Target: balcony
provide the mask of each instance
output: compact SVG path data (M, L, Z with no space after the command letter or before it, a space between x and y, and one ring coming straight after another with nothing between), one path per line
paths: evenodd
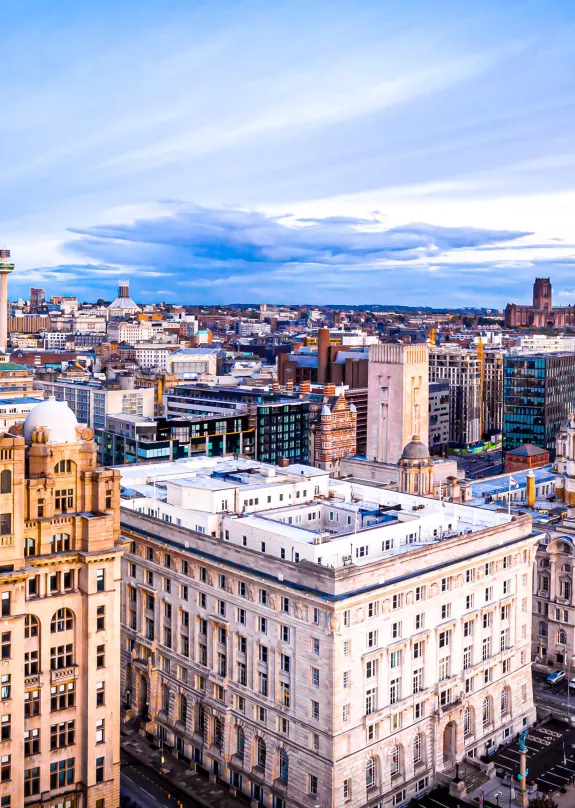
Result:
M25 676L24 683L26 688L33 687L43 687L43 677L41 672Z
M74 665L63 668L56 669L50 671L51 681L52 683L72 678L77 678L77 665Z

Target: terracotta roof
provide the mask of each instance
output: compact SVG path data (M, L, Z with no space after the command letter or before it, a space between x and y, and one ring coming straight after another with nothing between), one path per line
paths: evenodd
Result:
M547 450L532 444L524 444L519 447L506 453L507 454L530 457L545 454L547 453Z

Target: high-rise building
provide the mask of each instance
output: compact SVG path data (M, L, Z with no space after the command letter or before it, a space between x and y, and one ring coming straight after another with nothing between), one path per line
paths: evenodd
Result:
M16 808L28 804L62 805L71 808L116 808L119 804L119 692L120 613L119 474L96 466L96 447L91 430L80 426L67 405L50 400L38 404L22 423L0 436L0 523L1 673L0 707L2 732L0 795L3 804Z
M449 442L450 419L449 412L450 388L449 381L446 379L436 382L430 382L429 387L429 447L430 453L435 455L447 453Z
M123 563L123 700L130 716L140 715L147 732L162 740L164 749L193 762L205 773L224 780L245 799L276 808L297 808L317 804L331 806L402 805L447 777L454 778L456 764L468 757L481 757L535 722L531 677L531 586L536 543L530 518L389 491L380 486L327 478L329 472L297 464L282 468L245 461L214 461L204 467L169 464L161 468L127 467L123 481L131 496L122 503L122 534L132 543ZM405 451L413 469L426 448L412 445ZM160 497L151 498L150 483L157 484Z
M503 422L503 373L504 355L499 351L485 351L483 355L482 404L482 437L501 433Z
M429 364L427 344L412 345L380 343L369 347L368 386L368 410L366 455L369 460L376 460L380 462L397 463L402 454L402 450L414 435L428 435Z
M39 310L44 308L46 300L45 290L42 288L38 288L30 287L30 313L36 314Z
M429 381L434 382L447 379L449 383L450 395L449 409L450 425L449 440L451 445L463 448L479 441L481 437L481 365L477 351L469 351L459 348L441 348L432 349L429 356Z
M504 366L503 451L509 451L523 444L532 444L548 450L553 458L555 454L555 440L561 424L571 412L575 412L575 353L550 353L552 354L510 355L505 357Z

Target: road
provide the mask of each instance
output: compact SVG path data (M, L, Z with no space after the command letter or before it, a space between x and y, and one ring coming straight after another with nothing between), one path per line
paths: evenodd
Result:
M461 457L457 457L457 464L459 469L465 472L466 478L470 480L502 474L504 470L502 460L502 454L499 452L483 453L483 456L477 455L472 455ZM493 465L488 464L495 461Z
M200 808L200 804L182 792L175 794L175 790L164 779L161 775L137 762L135 758L122 750L121 757L121 795L129 797L141 808L178 808L178 799L184 808Z
M546 677L549 673L533 670L533 688L534 698L537 704L551 708L567 715L568 713L575 717L575 691L572 689L568 695L567 678L556 685L551 685L546 682Z

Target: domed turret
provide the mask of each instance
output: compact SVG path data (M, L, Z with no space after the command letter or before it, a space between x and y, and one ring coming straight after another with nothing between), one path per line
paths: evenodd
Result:
M78 422L74 413L65 402L57 401L52 397L40 403L31 410L24 421L23 432L26 443L31 444L33 434L36 429L43 428L49 432L47 443L68 443L80 441L76 431Z
M412 439L404 448L402 454L402 458L408 460L420 460L427 459L431 456L429 450L426 444L422 441L418 435L414 435Z

